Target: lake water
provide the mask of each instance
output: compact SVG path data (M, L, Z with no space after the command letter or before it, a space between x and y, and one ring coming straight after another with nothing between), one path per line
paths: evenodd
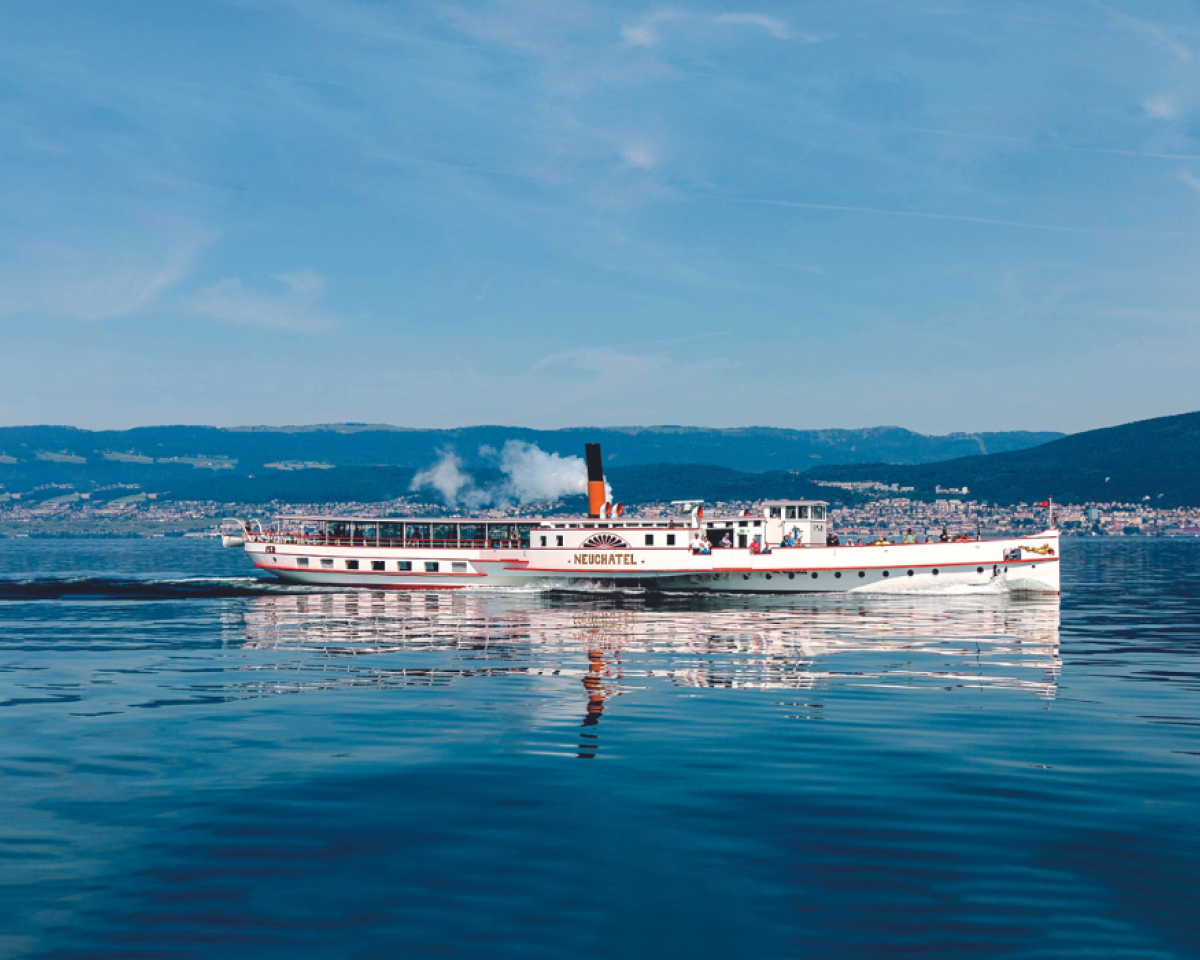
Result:
M1062 601L974 595L868 598L600 598L515 592L406 594L296 590L253 580L240 553L199 541L0 541L0 956L72 958L346 957L829 957L1180 958L1200 955L1200 541L1065 540Z

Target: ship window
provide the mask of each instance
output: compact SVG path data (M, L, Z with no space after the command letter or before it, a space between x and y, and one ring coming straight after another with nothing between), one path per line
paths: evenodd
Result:
M836 571L838 572L835 572L835 578L841 578L842 574L840 571Z
M676 534L666 534L666 542L668 546L674 546L676 542Z
M978 574L982 574L984 569L981 565L980 567L977 567L977 572Z
M752 525L756 528L762 526L761 521L755 520Z
M381 539L386 539L390 540L401 539L403 535L403 528L401 523L382 523L380 527L379 535Z
M467 562L456 561L452 563L452 572L457 573L467 573Z
M297 565L300 566L305 567L309 566L309 558L305 557L297 558Z
M397 566L397 570L403 572L407 572L412 570L412 561L398 561Z
M793 506L787 506L786 509L786 519L796 519L796 508Z
M528 547L530 543L532 525L524 524L516 525L516 537L522 547Z
M809 516L809 508L806 506L796 506L796 514L798 519L807 519Z
M487 529L487 538L493 546L497 546L501 542L512 539L512 528L507 524L488 524Z
M907 572L907 576L911 577L914 576L914 570L910 569Z
M865 573L864 571L860 571L859 570L858 575L861 579L865 577Z
M935 569L932 569L932 574L934 575L938 575L939 571L937 568L933 568Z
M774 518L781 518L781 507L775 506L769 508L769 517Z
M556 546L561 547L564 545L564 539L562 535L557 535L555 539L556 539Z
M386 569L385 565L385 561L379 560L375 560L371 562L371 567L373 571L383 571Z
M540 547L546 547L549 539L545 536L540 536Z
M346 560L345 565L347 570L359 570L359 560Z
M439 572L439 563L435 561L426 561L424 565L425 572Z
M818 505L814 505L812 508L812 518L815 520L824 520L826 515L824 506Z
M323 568L332 568L334 564L333 558L322 558L320 562Z
M459 533L460 544L465 546L467 541L484 541L486 538L484 524L468 523L460 525Z
M818 577L818 573L814 572L811 575L812 579L817 579Z
M429 539L429 524L405 524L406 536L407 540L423 541Z
M654 546L654 534L645 534L645 546Z
M890 576L890 572L886 570L884 570L882 575L886 578Z
M457 525L453 524L433 524L431 532L431 539L439 541L457 541Z

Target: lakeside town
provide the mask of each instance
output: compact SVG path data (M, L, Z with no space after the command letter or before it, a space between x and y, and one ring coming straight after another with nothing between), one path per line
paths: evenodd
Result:
M158 500L154 494L139 493L113 500L94 502L79 494L29 501L9 497L0 502L0 537L101 537L212 536L236 518L267 523L280 514L351 516L481 516L497 519L512 516L561 516L576 510L557 503L452 511L439 504L405 497L379 502L273 503L264 505L192 501ZM1005 536L1044 529L1052 520L1066 536L1200 536L1200 507L1155 508L1148 503L1101 503L999 506L954 495L928 502L893 495L893 490L882 488L880 497L854 506L830 506L831 527L844 539L900 539L910 527L919 539L938 536L944 528L954 535ZM679 507L664 502L627 507L626 516L662 517L678 515ZM710 514L736 514L755 507L754 501L707 503Z

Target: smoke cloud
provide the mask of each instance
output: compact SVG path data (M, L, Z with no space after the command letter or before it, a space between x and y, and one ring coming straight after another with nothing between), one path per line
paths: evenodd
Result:
M535 445L520 440L509 440L500 451L485 447L480 450L483 455L497 460L504 479L498 483L487 487L478 486L462 469L462 461L453 450L447 448L440 450L438 461L432 466L417 473L412 482L411 491L431 488L439 493L447 506L461 506L475 508L554 501L570 495L587 494L587 474L585 460L576 456L562 456L544 451ZM606 495L611 502L611 488L606 484Z
M455 505L463 491L472 486L472 479L461 470L462 461L451 448L444 448L439 451L439 459L433 466L419 472L415 475L411 485L411 491L417 491L426 487L430 487L437 491L448 505Z

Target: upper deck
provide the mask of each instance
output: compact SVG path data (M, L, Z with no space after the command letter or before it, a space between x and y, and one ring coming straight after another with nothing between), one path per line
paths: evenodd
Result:
M727 532L737 546L746 547L757 537L762 544L778 544L784 536L799 531L799 543L823 544L827 512L827 501L764 501L758 508L735 515L705 517L699 502L692 502L691 513L672 518L518 517L499 519L480 519L445 517L364 517L296 514L279 516L271 528L247 532L251 541L302 544L309 546L513 550L582 547L605 531L628 547L686 546L694 533L718 543Z

